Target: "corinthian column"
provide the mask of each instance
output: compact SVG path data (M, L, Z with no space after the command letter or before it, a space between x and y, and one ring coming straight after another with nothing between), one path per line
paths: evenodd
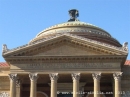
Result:
M93 73L92 75L94 82L94 97L100 97L100 83L101 73Z
M21 83L20 79L17 79L16 82L16 97L21 97Z
M37 85L38 74L36 73L30 73L29 75L31 83L30 90L30 97L36 97L37 88L36 83Z
M71 76L72 76L73 84L73 97L79 97L79 85L80 73L72 73Z
M10 84L10 97L16 97L16 86L17 74L9 74Z
M115 82L115 97L121 97L121 80L122 72L116 72L118 73L113 73L113 75Z
M58 73L53 73L49 74L51 82L51 97L57 97L57 83L58 77Z

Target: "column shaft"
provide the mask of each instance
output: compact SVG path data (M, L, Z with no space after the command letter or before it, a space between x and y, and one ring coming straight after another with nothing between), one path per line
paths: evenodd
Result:
M100 93L99 95L100 91L100 81L96 79L94 79L94 97L100 97Z
M38 77L37 73L30 73L29 76L31 81L30 92L30 97L36 97L37 89L37 85L36 87Z
M17 79L16 84L16 97L21 97L21 84L20 79Z
M58 77L58 73L53 73L49 74L51 82L51 97L57 97L57 83Z
M72 73L73 85L73 97L79 97L80 93L79 95L79 85L80 73Z
M100 83L101 73L94 73L92 74L94 81L94 97L100 97Z
M14 81L10 81L10 97L16 97L16 84L15 86L16 83Z
M51 79L51 97L57 97L57 84L56 86L57 81L52 81Z
M115 97L121 97L121 78L122 72L116 72L118 73L114 73L113 76L115 80Z
M9 74L10 82L10 97L16 97L16 86L17 74Z
M19 86L17 86L16 89L16 97L20 97L21 95L21 90Z

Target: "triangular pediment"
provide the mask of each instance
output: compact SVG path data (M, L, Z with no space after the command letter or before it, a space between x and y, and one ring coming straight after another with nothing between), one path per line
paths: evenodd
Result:
M39 41L34 43L30 43L22 47L7 51L8 52L3 53L3 55L5 58L11 56L53 56L51 55L56 56L63 55L67 56L72 55L70 56L79 55L111 55L127 55L127 52L117 47L116 47L106 44L96 41L85 38L79 36L68 34L64 34L62 35L56 36L52 36L49 38L42 40Z
M63 56L61 55L66 56L72 56L87 55L96 55L105 54L103 52L99 52L89 49L87 49L83 47L78 46L71 44L73 45L67 44L62 44L64 45L59 45L53 48L47 48L49 49L43 52L41 52L35 55L36 56Z

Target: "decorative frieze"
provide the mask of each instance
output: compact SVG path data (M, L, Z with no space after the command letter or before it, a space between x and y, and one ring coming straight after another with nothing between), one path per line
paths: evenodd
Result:
M107 68L115 69L120 68L120 64L118 63L33 63L31 64L16 64L15 66L15 64L11 66L11 69L14 69L12 70L17 69L27 69L25 70L29 69L34 70L32 69L38 70L36 69L41 70L46 70L59 69L57 70L62 69L66 70L67 68L67 70L70 69L80 69L84 70L89 69L109 69Z

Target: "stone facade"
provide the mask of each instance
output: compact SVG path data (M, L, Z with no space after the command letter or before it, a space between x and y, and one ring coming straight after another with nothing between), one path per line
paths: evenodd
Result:
M3 45L3 52L2 54L6 61L9 67L0 68L0 97L60 97L117 97L128 97L130 89L130 67L124 65L128 54L127 42L122 46L118 41L111 37L109 33L104 30L93 25L86 24L81 22L73 22L69 23L67 22L47 29L41 32L33 39L27 44L23 46L18 47L14 49L7 49L7 45ZM93 38L93 35L101 36L101 39ZM89 35L92 37L85 37L85 35ZM111 39L106 41L106 38Z

